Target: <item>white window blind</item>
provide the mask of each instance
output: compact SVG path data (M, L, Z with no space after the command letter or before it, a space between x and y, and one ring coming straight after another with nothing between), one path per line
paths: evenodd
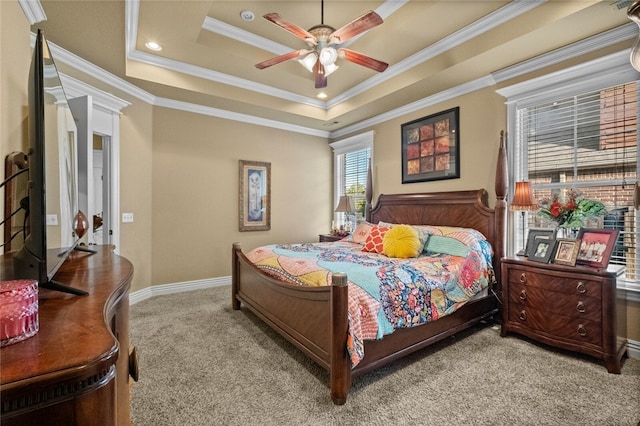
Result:
M351 197L356 213L355 215L350 215L350 221L356 221L364 219L365 207L366 202L365 195L368 169L371 162L373 146L373 132L367 132L367 133L330 144L334 150L334 208L337 204L340 196L347 195ZM335 213L334 219L340 223L344 223L346 216L342 213Z
M581 191L583 197L600 201L607 207L607 215L587 224L587 227L619 229L620 234L609 263L626 265L626 279L637 280L638 258L636 251L638 239L636 214L633 195L637 179L638 157L637 117L640 112L638 105L638 85L636 81L624 83L548 100L524 107L516 108L515 171L516 180L529 180L532 184L536 200L550 199L556 194L563 200L570 189ZM554 224L533 213L528 215L526 226L536 228L554 227Z

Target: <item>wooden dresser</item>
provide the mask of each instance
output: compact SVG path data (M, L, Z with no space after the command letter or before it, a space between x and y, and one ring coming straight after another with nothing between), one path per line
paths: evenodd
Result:
M605 270L582 266L567 266L530 261L523 257L502 258L502 285L503 305L501 336L505 337L510 332L515 332L552 346L582 353L602 359L609 373L620 374L621 360L627 349L626 330L626 316L622 309L623 304L616 304L616 279L620 270Z
M29 339L0 349L0 393L1 407L0 416L2 425L130 425L129 404L129 374L137 378L135 351L129 356L129 290L134 269L129 261L112 253L111 247L99 246L96 254L74 252L56 274L55 281L87 291L90 295L76 296L44 289L39 290L39 332ZM8 270L8 258L3 258L3 272Z

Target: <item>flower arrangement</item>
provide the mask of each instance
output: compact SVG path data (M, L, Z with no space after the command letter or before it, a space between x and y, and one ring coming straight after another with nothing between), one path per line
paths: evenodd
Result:
M558 194L554 194L553 199L543 199L539 204L538 214L548 220L555 222L561 228L579 228L585 226L584 220L590 218L598 217L607 213L604 205L600 202L582 197L582 193L574 189L571 189L565 202L560 201Z

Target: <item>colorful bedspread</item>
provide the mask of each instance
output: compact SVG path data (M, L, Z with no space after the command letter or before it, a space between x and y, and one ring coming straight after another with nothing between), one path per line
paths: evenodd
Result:
M474 240L466 257L426 251L416 258L406 259L390 258L382 254L363 252L360 244L345 241L326 243L310 243L262 246L251 251L246 255L260 270L273 277L293 285L310 286L330 285L332 272L347 273L349 298L348 315L349 329L348 348L353 367L364 357L363 341L367 339L379 339L399 328L416 326L452 313L495 280L491 264L492 251L488 242Z

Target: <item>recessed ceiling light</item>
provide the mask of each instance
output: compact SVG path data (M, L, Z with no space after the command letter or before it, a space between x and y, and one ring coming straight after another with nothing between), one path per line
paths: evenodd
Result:
M145 45L148 49L156 51L158 51L162 50L162 48L158 43L154 42L147 42Z
M248 10L243 10L245 11L241 11L240 14L241 18L246 21L253 21L255 17L254 13Z
M326 99L328 96L325 92L321 92L317 94L317 98L322 99Z

